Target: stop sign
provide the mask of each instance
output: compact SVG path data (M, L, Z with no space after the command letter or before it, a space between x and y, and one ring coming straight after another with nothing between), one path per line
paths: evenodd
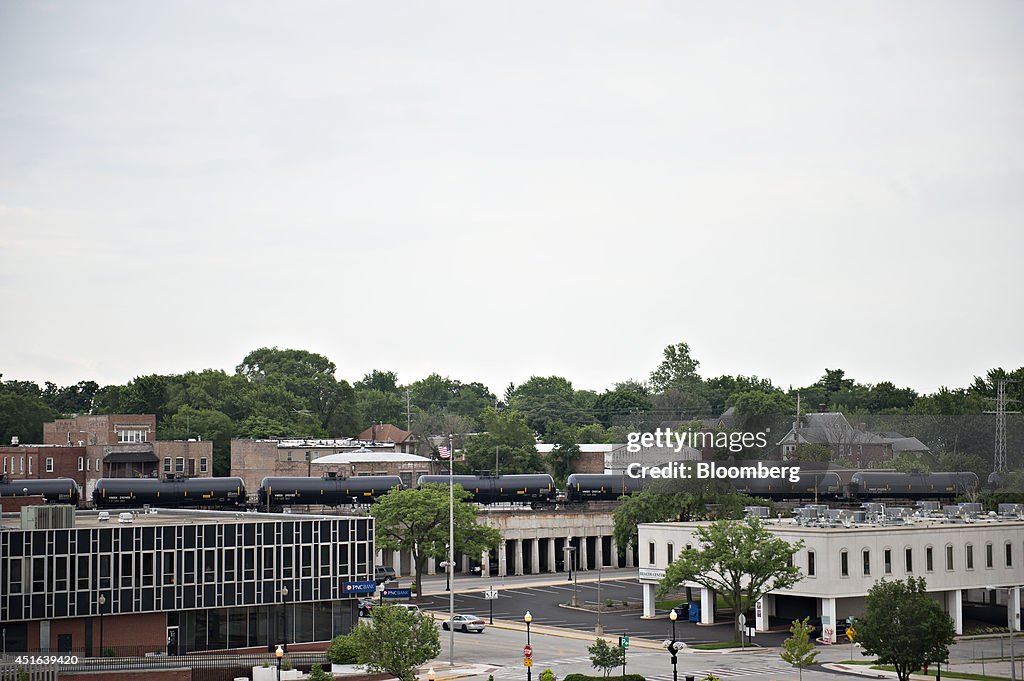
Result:
M524 645L523 653L525 658L530 658L532 655L532 647L528 645L526 645L525 647Z

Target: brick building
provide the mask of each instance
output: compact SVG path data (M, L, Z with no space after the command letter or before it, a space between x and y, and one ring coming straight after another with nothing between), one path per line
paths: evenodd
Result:
M26 479L71 478L79 484L87 501L97 480L104 477L161 477L172 474L193 477L213 477L213 443L209 441L161 441L156 439L156 420L154 415L94 415L63 419L43 424L44 444L0 446L0 471L12 480Z
M345 477L360 475L398 475L406 486L414 485L418 477L432 472L432 462L427 458L403 452L400 443L363 441L354 439L330 439L314 440L292 439L231 439L231 475L242 478L247 490L254 494L264 477L319 477L329 472ZM352 453L343 463L315 463L316 459L330 455Z

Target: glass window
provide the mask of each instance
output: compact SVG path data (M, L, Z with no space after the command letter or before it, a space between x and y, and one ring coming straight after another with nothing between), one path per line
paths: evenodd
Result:
M913 571L912 549L908 546L905 550L905 568L907 573L912 573Z
M95 460L95 466L94 470L97 472L101 472L101 464L100 459L98 456Z
M175 472L180 473L184 473L184 461L185 461L184 457L177 457L175 461Z
M863 575L867 576L871 574L870 569L870 550L864 549L862 552L863 572Z
M200 457L200 472L205 474L208 470L208 457Z
M934 568L933 565L933 550L931 546L927 546L925 550L926 566L926 572L932 572Z
M1005 566L1009 568L1013 566L1012 551L1012 544L1009 542L1005 542Z
M884 549L883 558L883 567L884 573L888 575L892 573L892 555L891 549Z
M171 457L165 457L164 460L164 468L163 466L164 473L169 474L172 472L172 461Z
M816 575L815 556L815 552L809 549L807 557L807 574L812 577Z
M84 469L84 457L78 457L78 471L83 471Z
M993 544L989 541L986 545L986 568L990 569L994 567L994 551Z
M969 570L974 568L973 545L969 543L966 546L966 566Z
M655 543L650 541L649 546L649 564L653 567L656 563L655 548Z
M848 553L845 549L840 552L841 566L841 577L849 577Z
M45 460L45 472L54 472L54 459L51 457L47 457Z
M86 471L91 471L91 461L90 459L86 459Z
M954 568L954 552L952 544L946 544L946 567L947 571L952 571Z
M674 561L674 546L671 542L667 544L667 562L670 566Z
M29 457L28 460L28 472L31 476L32 472L33 464L33 457Z

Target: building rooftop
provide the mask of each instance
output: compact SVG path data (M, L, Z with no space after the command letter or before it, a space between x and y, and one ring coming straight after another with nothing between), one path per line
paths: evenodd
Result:
M87 529L99 527L126 527L130 525L156 526L213 524L247 522L271 522L284 520L334 519L353 516L288 513L275 513L236 511L212 511L150 508L148 513L141 509L126 511L111 510L107 512L109 520L99 520L102 511L76 511L74 529ZM0 530L21 530L20 513L3 513L0 517ZM118 518L123 512L132 515L132 523L121 523Z

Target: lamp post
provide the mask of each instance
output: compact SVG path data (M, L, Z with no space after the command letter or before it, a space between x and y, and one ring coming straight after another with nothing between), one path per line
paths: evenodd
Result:
M675 624L678 616L674 608L670 611L669 618L672 623L672 638L668 648L671 654L671 660L673 668L673 681L678 681L677 668L677 645Z
M573 595L571 603L572 607L578 607L577 575L579 567L575 565L576 547L571 545L572 539L571 534L567 539L567 545L566 549L569 555L569 572L568 581L572 581L574 586Z
M104 608L106 601L105 595L101 594L98 599L100 620L100 642L99 649L100 657L103 657L103 631L104 633L103 624Z
M281 644L278 644L276 647L275 653L277 668L277 681L280 681L281 677L281 669L282 659L284 655L284 651Z
M527 647L530 648L530 624L532 621L532 616L528 610L523 617L526 624L527 640ZM529 659L531 664L527 665L527 681L532 681L532 658L526 658ZM530 652L532 656L532 648Z
M280 592L282 597L284 613L284 625L283 648L284 652L287 652L288 636L288 622L287 599L289 594L289 590L287 586L282 586ZM281 646L279 645L277 650L281 650Z
M432 667L428 669L427 678L428 681L436 681L436 675L434 670Z

